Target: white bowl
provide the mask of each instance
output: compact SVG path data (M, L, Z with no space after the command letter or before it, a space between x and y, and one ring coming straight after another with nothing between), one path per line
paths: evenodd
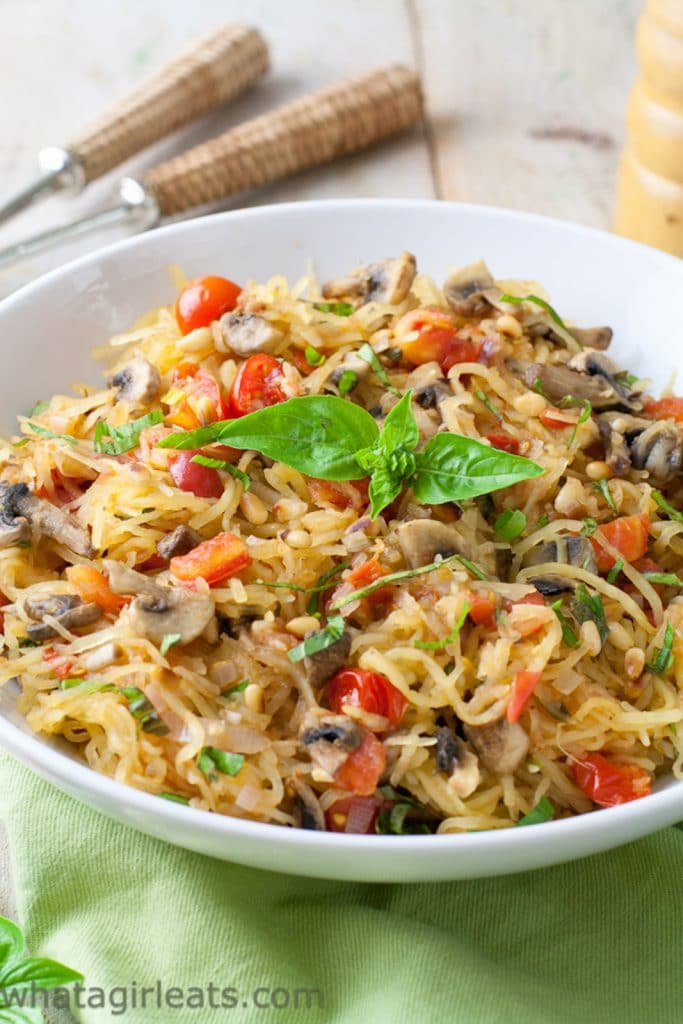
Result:
M17 413L25 413L37 401L84 379L98 380L90 352L149 308L174 299L167 268L177 262L190 276L218 272L240 281L283 273L292 281L302 274L311 258L321 276L340 274L360 263L409 249L417 255L420 269L442 279L448 267L484 256L497 277L538 278L549 291L557 309L582 326L609 324L615 328L614 352L623 366L665 385L679 356L676 347L683 310L683 262L605 233L532 215L431 201L351 200L278 205L222 214L178 224L116 244L53 272L0 303L0 379L3 383L0 431L11 431ZM0 745L56 786L110 816L164 840L215 857L269 869L319 877L371 881L421 881L496 875L544 866L614 847L683 818L683 783L661 779L652 795L622 806L532 827L446 836L362 836L302 831L234 819L169 803L96 774L58 743L33 735L14 707L16 691L9 685L0 689Z

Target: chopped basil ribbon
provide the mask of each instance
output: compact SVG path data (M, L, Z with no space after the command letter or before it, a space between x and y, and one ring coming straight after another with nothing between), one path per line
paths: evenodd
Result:
M161 448L196 449L212 443L224 443L240 449L252 449L314 478L330 480L355 480L371 474L370 494L373 518L394 500L404 486L411 486L417 500L427 504L439 504L474 497L507 487L543 473L543 468L526 458L500 451L473 439L452 433L441 433L434 436L418 452L419 432L411 408L412 393L408 391L386 417L381 433L373 417L360 406L332 395L296 397L233 420L219 422L191 432L170 434L158 443Z
M669 621L666 626L662 647L656 649L652 661L645 666L652 672L657 675L662 675L670 669L673 663L673 643L675 636L675 629Z
M60 440L72 445L76 445L78 443L76 438L70 435L55 433L48 429L28 419L27 425L34 434L44 437L48 439ZM12 445L16 448L23 447L33 438L25 437Z
M40 415L43 412L49 407L49 402L44 400L39 400L34 406L31 410L30 415L31 417Z
M369 364L375 374L388 391L400 397L401 392L391 384L386 370L381 363L376 353L370 344L366 342L361 347L356 354L360 358Z
M188 798L179 794L174 793L170 792L157 793L158 797L166 800L172 802L173 802L188 806L190 802Z
M500 421L503 422L503 416L500 412L487 396L483 390L479 389L474 392L475 397L481 401L492 415Z
M245 691L250 684L250 680L246 679L240 683L227 688L221 693L222 697L230 699Z
M338 384L338 392L340 397L345 397L356 385L358 380L358 376L353 370L345 370L340 377Z
M598 527L598 521L591 517L586 517L583 521L583 525L580 532L582 537L590 537L595 533Z
M119 455L131 450L138 446L142 431L163 421L163 413L159 410L155 410L139 418L117 427L110 426L100 419L95 430L94 447L96 451L110 455Z
M251 481L248 475L227 461L205 456L201 454L197 454L191 460L191 462L210 468L226 471L232 476L241 481L245 490L249 489Z
M214 781L216 779L215 771L234 777L238 774L244 764L245 758L243 754L231 753L212 746L204 746L197 757L197 766L201 772Z
M393 805L386 805L381 808L375 823L375 833L380 834L400 835L417 834L431 834L432 831L425 822L412 820L409 816L419 805L406 801L402 796L401 801Z
M164 736L169 730L152 704L142 691L135 687L125 687L120 689L112 688L114 692L119 692L124 696L128 704L128 709L131 714L138 722L140 729L145 732Z
M294 664L305 658L324 650L336 643L345 633L345 622L341 615L336 615L331 618L323 629L308 636L298 645L288 652L288 657Z
M170 648L177 644L182 639L182 635L178 633L173 634L165 634L162 639L162 642L160 646L160 652L162 656L166 654Z
M562 400L559 404L560 409L566 405L581 404L583 408L579 417L570 435L568 443L569 448L573 445L579 426L587 421L590 417L592 413L592 403L587 399L579 400L570 396Z
M554 323L567 333L578 346L581 350L584 346L571 332L563 320L553 307L548 302L542 298L533 294L529 294L525 296L514 296L504 293L499 298L500 301L513 304L521 304L524 302L529 302L534 304L545 310L550 316Z
M536 805L529 812L516 822L517 827L542 823L549 821L554 817L555 810L553 805L546 797L542 797Z
M315 302L313 305L315 309L323 312L345 317L352 315L355 311L355 307L351 303L345 302Z
M668 515L671 520L678 522L683 522L683 512L676 509L669 503L659 491L653 489L652 494L653 499L660 509Z
M551 608L555 613L561 626L563 642L572 649L578 645L579 640L562 611L562 601L559 599L551 604Z
M457 560L479 578L487 579L486 575L469 561L458 554L454 554L438 562L434 562L414 569L403 570L383 576L359 589L339 598L330 606L331 611L335 611L349 604L368 596L381 587L414 577L433 572Z
M304 351L304 356L307 364L313 367L321 365L325 362L325 358L324 354L320 352L308 343Z
M311 593L306 609L308 615L318 615L320 602L320 594L329 589L335 585L334 581L339 574L350 565L350 560L346 560L341 563L333 567L320 575L315 586L308 591Z
M617 512L617 508L614 502L609 485L609 482L605 479L594 482L593 487L597 492L601 494L609 508L616 514Z
M514 540L521 535L526 527L526 516L523 511L516 509L505 509L497 518L494 524L494 531L502 540L510 542Z
M446 636L439 640L433 641L425 641L415 640L413 645L421 649L430 650L441 650L456 640L465 621L470 609L469 603L465 602L462 610L451 632Z
M601 598L598 594L590 595L584 583L579 583L576 588L576 599L572 605L572 612L577 621L581 624L587 621L593 621L597 627L602 645L607 638L609 631Z
M661 584L671 586L676 586L683 587L683 580L676 573L656 572L646 572L642 574L651 584Z
M620 557L609 571L606 577L607 583L614 584L622 570L624 565L624 559Z

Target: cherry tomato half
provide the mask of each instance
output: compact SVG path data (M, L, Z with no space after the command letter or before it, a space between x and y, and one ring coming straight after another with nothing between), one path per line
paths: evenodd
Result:
M511 454L519 454L519 440L514 437L496 433L487 435L486 439L490 442L491 446L499 450L505 451Z
M335 785L361 796L371 796L375 791L386 766L386 751L380 740L370 731L364 729L364 737L361 745L350 754L335 776Z
M192 462L193 457L197 454L196 450L179 451L169 459L169 469L172 477L177 487L185 491L193 493L199 497L210 498L218 498L223 494L224 486L216 469Z
M609 807L636 799L650 794L650 777L648 772L636 765L615 763L610 761L600 753L588 753L572 764L572 770L576 783L591 800L600 806Z
M330 706L337 714L341 714L344 704L359 707L368 712L386 717L392 725L399 725L408 702L401 692L393 685L387 677L379 673L358 668L344 668L336 673L328 684L328 698Z
M284 401L288 397L283 388L284 376L281 362L263 352L249 357L240 367L230 393L230 411L233 417L242 416L268 406Z
M407 313L399 319L394 329L396 344L400 347L407 362L414 366L436 361L446 373L455 363L476 361L480 346L468 338L458 337L458 329L452 317L448 312L437 307L419 307ZM402 336L416 333L418 337L410 340L402 341Z
M162 398L162 402L170 406L170 411L166 418L166 422L180 427L185 430L193 430L201 426L228 418L228 407L217 381L207 370L194 364L183 364L176 369L171 390Z
M219 276L206 276L192 281L185 285L178 296L175 309L176 318L182 334L185 335L198 328L207 326L227 312L234 310L238 297L242 290L236 283Z
M631 563L643 557L648 550L650 518L645 514L620 517L599 526L599 534L590 538L596 554L599 571L606 571L612 568L616 562L615 557L608 553L600 543L600 533L614 547L627 562Z

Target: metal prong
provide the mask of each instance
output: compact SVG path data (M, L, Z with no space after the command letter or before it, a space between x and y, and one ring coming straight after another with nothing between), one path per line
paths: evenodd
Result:
M0 268L16 263L31 255L47 250L65 241L71 240L94 230L119 224L127 224L138 230L143 230L156 224L160 217L159 206L154 196L144 185L132 178L123 178L120 188L120 204L84 218L33 236L0 251Z
M62 189L70 189L79 190L85 183L85 174L82 164L67 150L56 147L47 147L39 153L39 163L42 175L0 207L0 223L2 223L40 199Z

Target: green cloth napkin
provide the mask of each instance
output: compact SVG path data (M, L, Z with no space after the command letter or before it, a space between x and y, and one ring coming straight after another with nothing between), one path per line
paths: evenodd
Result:
M80 1009L74 1016L87 1024L114 1021L174 1024L277 1021L281 1024L379 1024L408 1021L466 1024L611 1024L679 1024L683 1019L683 831L672 827L621 849L550 869L494 879L417 885L339 884L258 871L191 854L140 834L99 815L57 791L5 755L0 756L0 814L9 830L20 921L33 954L54 957L85 973L87 985L118 991L116 1009ZM121 987L154 988L158 978L164 987L206 993L204 1008L129 1008L121 1014ZM238 992L236 1008L210 1009L208 984Z

